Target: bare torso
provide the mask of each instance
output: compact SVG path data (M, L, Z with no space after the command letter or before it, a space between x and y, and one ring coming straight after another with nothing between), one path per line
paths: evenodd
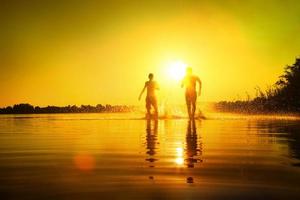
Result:
M185 86L186 90L185 89L186 94L189 94L194 95L196 92L196 84L199 79L197 76L190 75L192 76L185 76L183 80L183 85Z
M147 81L145 84L147 91L147 97L156 97L155 91L158 87L157 83L154 81Z

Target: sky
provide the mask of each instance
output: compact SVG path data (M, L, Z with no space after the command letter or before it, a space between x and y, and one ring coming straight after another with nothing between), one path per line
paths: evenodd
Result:
M170 77L170 67L175 63L182 63L193 68L193 72L199 76L203 85L200 101L212 101L245 99L248 92L252 98L255 94L255 87L266 88L275 83L286 65L294 63L295 57L300 56L300 0L255 0L165 1L133 1L122 1L56 0L32 1L0 0L0 107L23 102L41 106L49 105L114 104L141 104L145 102L138 102L138 96L150 72L154 73L155 77L161 88L158 94L161 102L184 103L183 93L179 81Z

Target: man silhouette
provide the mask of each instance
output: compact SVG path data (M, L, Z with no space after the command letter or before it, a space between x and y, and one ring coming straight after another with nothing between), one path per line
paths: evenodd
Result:
M158 90L159 88L157 82L153 80L154 78L154 76L151 72L148 76L149 80L145 82L144 88L142 90L139 96L139 100L140 100L146 88L147 90L146 100L147 118L151 118L151 105L154 109L154 115L156 119L158 116L157 99L155 92L155 90Z
M197 82L199 85L198 96L202 95L201 94L201 89L202 85L201 81L198 76L193 75L192 72L192 68L188 67L186 70L186 74L183 80L182 81L181 87L185 87L185 96L188 113L190 119L194 119L195 115L196 107L197 94L196 87Z

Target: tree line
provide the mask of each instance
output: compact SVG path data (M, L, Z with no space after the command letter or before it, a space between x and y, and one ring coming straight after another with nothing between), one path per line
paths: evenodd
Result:
M300 58L298 57L293 65L287 65L284 69L284 73L280 76L278 80L275 84L265 91L258 88L256 88L257 92L256 96L252 99L245 100L229 101L222 101L215 104L216 110L221 111L233 112L256 113L264 113L268 112L277 113L300 113Z
M30 104L26 103L22 103L20 104L16 104L13 106L9 106L4 108L0 108L0 114L25 114L46 113L100 113L107 112L111 113L124 112L129 112L133 110L133 106L119 105L108 105L110 104L105 105L99 104L95 106L87 105L82 105L79 107L75 105L69 106L71 105L61 107L55 106L50 106L44 107L34 106Z

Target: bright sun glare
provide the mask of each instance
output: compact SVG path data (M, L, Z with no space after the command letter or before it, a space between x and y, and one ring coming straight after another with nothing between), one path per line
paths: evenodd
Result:
M184 76L187 65L187 64L184 63L180 61L173 61L175 62L170 62L167 67L167 73L170 78L177 81L181 80Z

